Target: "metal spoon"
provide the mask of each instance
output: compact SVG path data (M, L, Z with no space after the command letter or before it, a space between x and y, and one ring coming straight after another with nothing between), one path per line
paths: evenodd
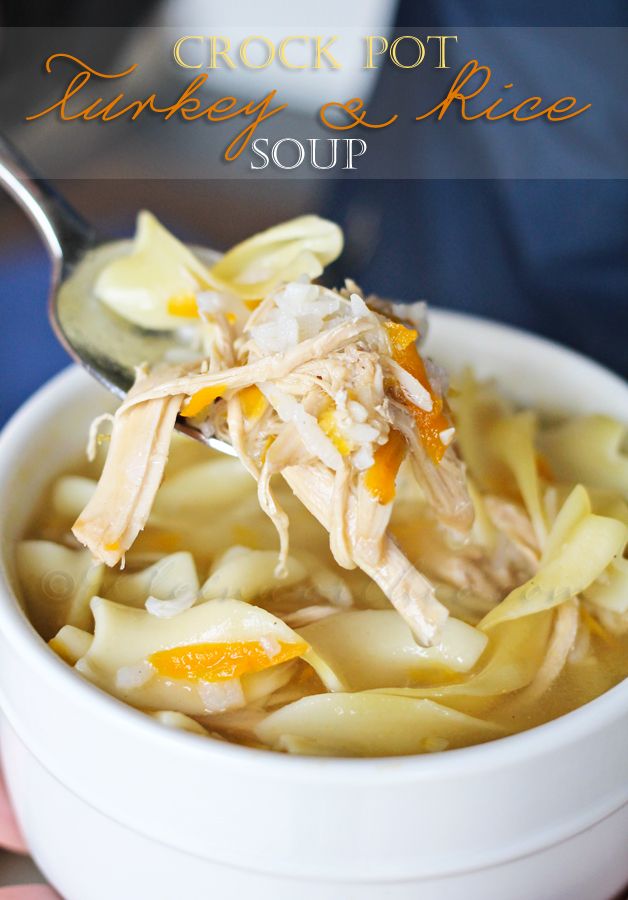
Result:
M107 309L89 290L90 264L106 255L112 258L129 247L129 241L108 241L100 236L33 169L6 137L0 136L0 183L27 213L37 228L51 259L52 268L48 302L48 314L56 335L71 357L111 392L122 398L133 384L135 367L145 361L150 365L161 361L173 342L170 333L141 329ZM184 419L178 418L177 429L223 453L235 455L233 448L222 440L206 437ZM210 264L218 258L214 251L194 247L194 251Z

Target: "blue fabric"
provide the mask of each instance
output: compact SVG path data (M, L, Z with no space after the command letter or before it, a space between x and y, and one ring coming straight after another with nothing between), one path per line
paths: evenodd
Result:
M423 298L433 305L482 315L536 332L585 353L624 375L628 374L628 183L607 181L372 181L346 183L336 192L329 213L343 225L348 236L347 252L336 273L349 272L366 290L405 300Z
M423 298L432 304L494 318L534 331L579 350L623 374L628 374L628 181L606 180L497 180L497 165L491 167L492 180L426 180L436 152L434 144L417 138L415 110L431 108L416 99L421 92L430 97L429 71L409 81L407 72L384 65L369 109L371 122L384 121L391 109L400 115L394 138L407 173L410 164L417 178L404 180L351 179L336 185L326 212L344 227L347 238L346 254L334 274L336 280L348 272L367 290L406 300ZM435 29L469 26L625 26L628 22L628 6L624 0L573 0L548 4L539 0L472 0L401 0L395 25L409 29L428 24ZM625 156L628 146L625 126L615 116L607 115L589 142L557 127L536 131L541 163L549 159L599 157L606 146ZM513 27L506 32L494 27L483 36L488 58L503 58L504 33L509 45L508 62L518 61L517 81L524 84L537 68L553 72L553 45L536 40L534 27L524 31ZM574 60L587 73L586 97L595 104L616 111L622 110L625 79L615 78L613 67ZM473 129L478 157L494 163L497 137L516 149L520 133L515 129ZM378 169L377 142L373 140L372 164ZM451 154L461 150L452 139Z
M23 401L46 380L68 364L68 357L57 341L48 322L46 307L50 274L50 265L45 251L34 235L32 241L22 244L6 244L0 247L0 425L4 422Z

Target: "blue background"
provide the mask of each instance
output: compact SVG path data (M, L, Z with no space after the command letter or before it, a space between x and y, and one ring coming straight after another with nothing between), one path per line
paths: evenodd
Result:
M67 356L56 340L47 319L46 307L50 270L47 254L43 248L29 244L5 243L0 252L0 421L4 421L21 402L48 378L68 363Z

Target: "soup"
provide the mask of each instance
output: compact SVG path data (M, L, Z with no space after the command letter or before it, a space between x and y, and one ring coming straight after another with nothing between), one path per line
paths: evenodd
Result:
M338 756L378 756L433 752L492 740L554 718L598 696L626 676L628 640L628 563L625 559L628 471L621 424L600 415L546 422L532 410L516 409L493 383L479 382L469 370L447 378L434 362L423 358L417 340L426 330L424 304L401 306L365 296L350 282L339 292L320 287L313 280L341 248L336 226L306 216L236 246L211 271L145 213L131 251L101 270L94 292L113 312L146 327L173 331L175 350L162 369L142 370L106 436L97 420L89 440L94 461L57 478L16 554L28 613L51 648L90 682L166 724L213 738L289 753ZM172 431L178 413L203 432L229 440L240 459L221 456Z

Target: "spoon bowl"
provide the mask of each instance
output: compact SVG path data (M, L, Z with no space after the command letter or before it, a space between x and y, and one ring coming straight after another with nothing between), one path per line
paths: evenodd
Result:
M0 135L0 183L23 208L36 226L51 259L52 268L48 302L48 314L53 330L69 355L106 388L120 398L124 397L134 382L136 368L143 363L151 366L167 358L168 351L177 346L172 333L142 329L115 314L96 298L93 287L98 274L106 264L129 249L131 241L111 241L101 237L50 185L36 174L32 167L6 137ZM235 455L233 448L224 441L207 437L185 419L178 417L177 429L223 453ZM192 247L193 251L210 265L219 258L217 252L204 248Z

